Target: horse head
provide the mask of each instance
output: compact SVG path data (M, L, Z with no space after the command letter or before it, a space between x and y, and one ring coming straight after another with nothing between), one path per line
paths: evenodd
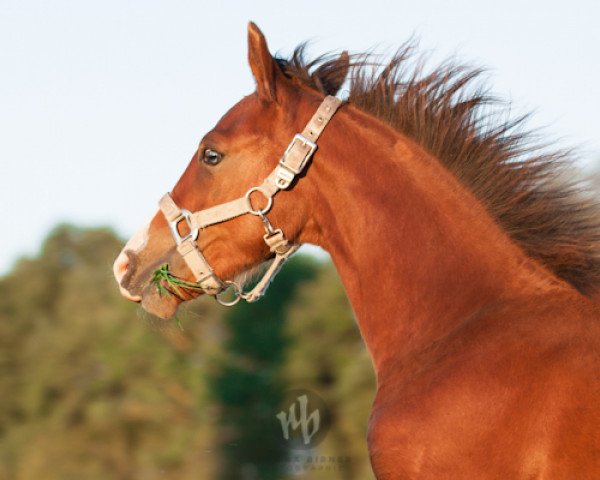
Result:
M302 164L302 171L290 172L286 182L286 168L279 168L279 177L273 171L286 148L296 149L307 164L315 149L310 141L294 135L301 130L327 94L334 95L340 87L348 69L348 57L345 53L325 64L313 73L321 88L320 93L285 75L277 60L270 54L263 33L251 22L248 28L248 59L256 84L256 91L233 106L203 138L183 174L171 192L161 202L161 208L148 223L129 240L114 263L114 273L123 296L132 301L140 302L145 310L164 318L172 316L180 303L204 293L216 294L231 284L233 279L277 255L287 258L290 249L317 236L315 225L311 225L308 199L312 196L310 181L297 182L298 177L306 172L306 165ZM323 105L323 115L334 114L338 104L334 100L332 105ZM165 285L163 280L171 278L176 281ZM272 195L281 190L275 202ZM200 216L193 217L190 212L200 212ZM320 115L314 122L323 121Z

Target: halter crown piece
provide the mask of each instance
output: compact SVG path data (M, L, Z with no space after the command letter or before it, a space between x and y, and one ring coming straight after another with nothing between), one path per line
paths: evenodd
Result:
M267 177L260 186L251 187L243 197L206 209L193 213L178 206L167 192L159 202L159 207L167 220L178 251L195 277L198 288L208 295L212 295L220 303L227 306L234 305L241 299L254 303L264 295L270 283L286 261L299 247L287 240L281 229L273 227L266 215L272 208L275 195L281 190L289 189L294 180L304 169L317 148L316 142L326 126L342 103L337 97L327 96L323 101L301 134L296 134L286 149L277 166ZM200 231L209 226L227 221L245 214L250 214L260 218L265 228L264 240L275 257L273 262L253 289L244 293L236 282L218 278L198 247L197 240ZM260 210L253 207L251 197L254 192L260 192L267 200L267 205ZM235 295L234 300L227 302L220 298L219 294L231 287ZM181 237L178 227L183 220L189 228L189 233Z

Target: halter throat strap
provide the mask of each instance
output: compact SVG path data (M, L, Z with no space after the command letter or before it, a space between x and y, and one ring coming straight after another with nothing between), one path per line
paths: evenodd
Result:
M275 196L280 190L291 189L294 181L304 170L317 148L316 142L331 119L342 103L337 97L327 96L323 101L302 132L295 135L280 159L277 166L260 185L250 188L243 197L193 213L179 207L168 193L160 199L159 206L168 223L178 251L193 274L199 288L205 293L213 296L223 305L233 305L243 298L249 302L254 302L264 295L270 283L286 261L300 247L289 242L281 230L273 227L266 216L273 206ZM275 259L262 278L250 292L242 292L240 287L232 281L223 281L216 275L199 248L197 241L200 230L232 219L245 214L249 214L259 217L265 228L264 241L275 255ZM267 201L267 205L261 209L253 208L252 197L260 193ZM235 295L234 301L226 302L219 298L219 294L229 287L233 288ZM190 232L182 236L179 232L179 224L185 221Z

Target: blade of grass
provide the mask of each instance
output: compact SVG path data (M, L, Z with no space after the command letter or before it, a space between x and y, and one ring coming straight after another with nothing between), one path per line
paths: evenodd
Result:
M151 279L151 283L154 284L160 294L173 295L179 297L180 299L184 299L184 293L182 289L200 290L201 288L198 284L181 279L173 275L169 270L168 264L164 264L154 272Z

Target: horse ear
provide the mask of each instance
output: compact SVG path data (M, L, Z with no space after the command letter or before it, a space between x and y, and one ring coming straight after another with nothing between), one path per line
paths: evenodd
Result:
M277 72L279 68L270 53L264 35L253 22L249 22L248 29L248 59L252 72L257 84L257 91L260 97L266 100L272 101L276 101L276 91L275 80Z
M348 74L350 66L350 61L348 51L343 51L337 59L326 62L319 66L312 75L316 80L323 92L328 95L335 95L339 90L343 84Z

